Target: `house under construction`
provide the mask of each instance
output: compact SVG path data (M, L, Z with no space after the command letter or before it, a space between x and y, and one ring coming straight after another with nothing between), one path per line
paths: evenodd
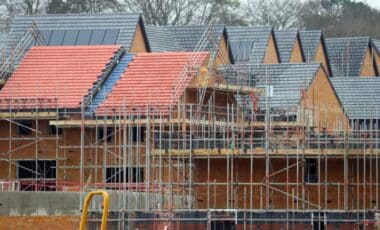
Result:
M69 16L36 16L31 24L20 32L23 24L32 20L28 17L16 18L7 39L13 39L0 73L0 189L3 194L0 200L0 229L60 228L77 229L84 196L95 188L110 191L111 201L108 223L109 229L375 229L379 225L380 185L379 180L380 146L378 77L367 78L350 76L350 80L332 76L331 72L338 71L341 75L361 66L350 65L354 58L344 59L341 66L329 60L335 56L317 31L314 43L307 43L308 55L304 54L306 43L298 31L276 31L272 28L231 28L217 25L182 27L145 28L141 15L73 15ZM368 38L362 63L366 69L355 74L371 73L374 77L378 73L375 46ZM102 203L97 201L92 205L88 228L99 228ZM257 39L238 40L245 29ZM63 23L76 19L76 27ZM62 26L58 30L49 21ZM354 49L342 49L344 54ZM123 23L129 27L119 29ZM257 44L267 44L265 49Z

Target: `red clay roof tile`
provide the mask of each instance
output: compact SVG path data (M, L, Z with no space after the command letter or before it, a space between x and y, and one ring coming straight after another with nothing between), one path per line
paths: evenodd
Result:
M197 54L190 52L162 52L160 53L140 53L135 56L133 61L129 65L126 71L107 98L99 107L96 114L100 116L116 115L119 114L123 115L124 109L127 112L133 111L136 113L143 115L147 112L147 105L152 109L148 113L167 113L169 106L176 104L183 92L185 87L181 87L177 96L173 98L174 88L186 64L189 63L191 57L196 56L195 63L196 68L201 66L208 56L208 52L201 52ZM187 86L195 75L195 73L185 75L184 82L184 86Z
M52 46L46 47L38 46L32 47L19 66L12 75L0 92L0 109L33 109L37 107L42 108L79 108L84 96L85 96L106 67L110 60L121 46Z

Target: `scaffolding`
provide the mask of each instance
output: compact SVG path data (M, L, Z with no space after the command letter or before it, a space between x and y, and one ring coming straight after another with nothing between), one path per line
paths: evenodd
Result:
M300 105L296 107L288 105L285 100L281 109L271 109L269 89L259 89L254 87L255 78L264 76L252 76L248 73L237 73L239 80L230 84L213 66L216 54L226 58L225 53L215 53L208 63L208 77L222 80L207 84L184 86L182 77L193 70L191 64L196 57L191 57L176 85L173 97L179 97L178 93L195 94L196 102L188 104L183 97L169 108L169 112L161 112L153 103L134 111L125 104L116 113L111 107L101 116L88 117L85 113L87 104L82 102L82 109L69 111L58 107L57 98L9 98L0 113L2 132L0 139L0 166L7 169L0 186L3 190L62 191L76 191L87 192L96 189L116 190L122 194L120 198L121 210L110 210L109 224L113 226L123 226L160 229L176 229L189 223L207 225L209 229L218 229L222 226L242 226L246 230L258 225L265 229L271 224L285 227L314 226L342 225L350 228L354 226L374 226L375 213L379 212L379 166L380 144L378 123L372 119L369 126L358 127L352 123L350 129L346 129L346 116L336 123L337 127L330 130L318 128L325 120L316 125L313 119L319 112L317 107L307 109ZM216 40L206 31L197 51L204 50L205 43ZM265 101L265 108L257 108L257 100ZM33 105L33 111L22 109ZM236 71L233 66L226 66L232 71ZM129 196L130 192L142 196ZM329 114L329 108L324 108L325 113ZM221 107L220 101L226 102Z

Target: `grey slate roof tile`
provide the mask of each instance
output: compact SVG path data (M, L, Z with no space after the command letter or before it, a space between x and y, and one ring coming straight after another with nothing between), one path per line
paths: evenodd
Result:
M330 61L330 65L333 77L350 76L360 76L360 74L364 60L366 51L369 45L370 39L367 37L355 37L351 38L331 38L325 39L326 43L327 54Z
M307 62L314 62L317 52L318 46L322 38L322 31L318 30L310 30L308 31L299 31L302 50L304 54L306 63Z
M229 39L232 50L233 55L236 63L244 63L248 62L256 64L261 64L264 59L266 50L268 46L270 36L272 32L272 27L255 27L231 26L226 28L227 30ZM246 57L249 55L249 58Z
M146 31L150 46L152 52L174 51L182 51L184 50L178 43L175 37L169 30L164 27L158 26L146 26Z
M320 67L320 63L302 63L298 64L290 63L281 63L279 64L263 64L254 66L245 64L243 65L234 65L234 70L228 69L224 69L227 73L227 81L236 84L236 76L234 71L244 74L250 72L251 85L257 87L264 88L268 85L273 85L273 96L270 100L270 108L281 109L294 108L298 106L300 102L302 89L307 89L311 83ZM259 100L259 106L265 109L265 98ZM239 83L247 84L245 80L249 77L243 77L244 81Z
M173 35L171 37L175 37L178 44L182 47L184 51L194 51L198 43L201 39L207 28L207 25L188 25L184 26L162 26ZM210 28L211 31L210 36L204 50L210 50L216 48L216 43L213 42L219 42L222 36L225 29L225 25L211 25Z
M290 62L291 57L294 46L295 43L298 36L298 30L275 30L275 38L280 58L281 63L286 63Z
M2 52L5 47L7 35L8 34L0 32L0 53Z
M378 39L371 39L375 49L376 49L379 54L380 54L380 40Z
M1 33L0 31L0 65L4 62L6 57L5 52L6 46L5 48L7 35L6 33Z
M277 108L281 108L294 107L299 105L301 97L300 97L302 89L307 89L311 83L320 67L320 64L277 64L275 65L261 66L256 70L254 70L255 74L260 74L260 77L257 83L257 87L265 87L267 79L265 74L267 71L268 79L268 83L273 85L273 96L270 100L271 107ZM264 102L261 102L261 106L264 106Z
M182 26L174 25L168 26L147 26L147 33L150 46L152 51L195 51L196 49L207 51L218 50L219 42L224 35L228 38L228 36L224 25L210 25L210 27L203 25L186 25ZM202 47L199 47L198 43L206 32L207 28L209 28L211 32L208 32L208 38ZM229 57L232 63L234 63L233 56L229 53ZM229 50L231 48L228 46Z
M369 78L357 77L334 77L330 79L339 98L343 106L343 108L349 119L380 119L380 78L376 77Z
M129 49L132 43L136 27L140 21L142 23L142 18L140 14L70 14L66 15L45 15L23 16L16 16L12 22L11 27L7 41L8 48L10 48L18 43L25 33L30 27L35 20L40 31L57 31L57 33L67 30L98 30L102 29L113 30L119 30L119 32L116 40L116 44L122 45ZM110 43L115 43L111 41Z

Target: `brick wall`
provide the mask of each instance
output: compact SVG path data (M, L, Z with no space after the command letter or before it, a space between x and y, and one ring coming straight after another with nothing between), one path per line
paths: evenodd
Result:
M79 229L80 216L0 216L0 230L42 230L53 229L57 230L64 229Z

